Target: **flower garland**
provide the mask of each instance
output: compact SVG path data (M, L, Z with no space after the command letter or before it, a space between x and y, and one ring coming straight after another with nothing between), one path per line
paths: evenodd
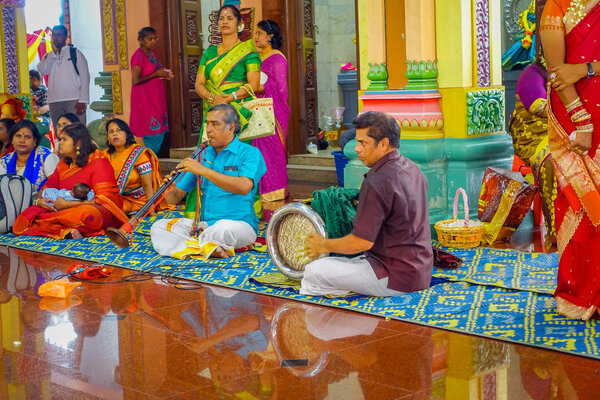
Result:
M530 23L528 19L529 14L535 14L535 3L533 0L528 9L526 9L521 13L520 18L520 25L524 31L524 36L521 41L523 49L530 49L533 42L532 37L536 27L536 23Z

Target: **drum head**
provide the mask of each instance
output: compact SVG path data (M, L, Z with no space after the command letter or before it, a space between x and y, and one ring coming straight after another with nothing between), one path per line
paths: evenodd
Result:
M317 233L327 238L327 233L324 222L318 214L311 208L307 205L302 203L290 203L276 210L269 223L266 235L266 240L269 253L276 267L285 275L291 278L300 280L303 276L305 265L315 259L309 259L300 255L304 248L304 237L310 233ZM325 254L319 257L327 256Z
M305 317L306 313L302 305L298 303L286 303L278 308L271 321L270 334L271 343L277 356L281 361L286 360L307 360L309 365L289 367L285 369L300 377L312 377L320 373L326 365L328 358L328 353L320 350L317 344L320 340L316 338L308 331Z

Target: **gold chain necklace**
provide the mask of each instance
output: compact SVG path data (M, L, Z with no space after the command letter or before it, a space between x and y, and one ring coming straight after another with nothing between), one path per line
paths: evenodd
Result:
M234 47L239 43L240 43L240 40L238 39L231 48L225 50L224 47L223 43L219 44L217 48L218 53L219 55L223 54L228 51L232 49Z

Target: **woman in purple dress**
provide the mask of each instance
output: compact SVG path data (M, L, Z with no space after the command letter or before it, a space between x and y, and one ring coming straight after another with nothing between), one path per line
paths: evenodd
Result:
M274 110L276 122L276 135L266 137L253 140L253 145L261 150L267 166L267 172L260 181L260 193L263 206L264 220L268 221L275 210L284 204L287 193L288 178L287 173L286 144L290 111L287 101L288 94L287 79L288 65L285 57L280 50L283 42L279 26L273 20L262 20L257 25L254 40L262 61L260 86L257 92L257 97L264 97L273 98Z

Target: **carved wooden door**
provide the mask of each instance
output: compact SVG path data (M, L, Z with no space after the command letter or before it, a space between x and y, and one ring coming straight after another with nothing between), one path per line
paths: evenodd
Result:
M314 0L283 0L283 22L285 31L284 38L287 51L289 70L288 80L289 100L291 111L289 127L288 146L290 154L306 153L306 145L310 142L316 142L319 130L318 119L316 55L316 48L314 14Z
M200 0L150 0L150 24L158 30L159 41L155 49L164 65L173 70L175 78L167 84L167 104L169 115L171 148L185 147L197 144L199 138L202 122L202 101L195 91L195 81L200 58L202 53Z
M200 137L203 117L202 98L195 92L195 82L201 55L203 51L202 42L200 35L202 31L201 24L200 0L179 0L180 7L179 20L181 49L180 47L182 96L181 99L184 111L183 120L183 129L185 132L181 145L189 146L197 144Z

